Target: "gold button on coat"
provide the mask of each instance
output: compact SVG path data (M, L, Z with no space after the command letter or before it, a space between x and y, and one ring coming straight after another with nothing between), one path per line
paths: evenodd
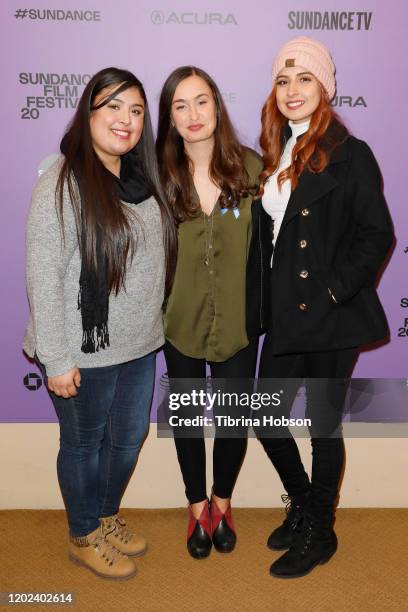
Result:
M304 249L307 245L307 240L303 240L305 239L301 240L300 239L299 244L300 248Z
M307 208L303 208L301 212L302 216L308 216L310 213L309 209Z
M305 311L306 311L308 307L307 304L303 303L300 303L298 306L300 310Z
M300 277L304 279L306 279L309 275L308 271L306 270L302 270L299 274Z

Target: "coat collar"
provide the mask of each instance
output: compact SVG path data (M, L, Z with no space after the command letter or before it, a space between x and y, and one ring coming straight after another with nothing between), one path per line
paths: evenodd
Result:
M330 157L329 164L323 172L317 174L306 170L300 175L297 187L291 194L281 226L281 232L291 219L312 204L326 195L338 185L338 182L331 172L331 167L335 164L343 162L348 159L348 139L334 150ZM286 124L284 130L284 139L289 138L291 134L290 126Z
M313 203L326 195L335 188L338 184L337 180L330 173L328 169L321 173L317 174L308 171L304 171L300 177L297 187L291 194L281 226L281 232L290 220L304 209L306 209Z
M343 143L334 149L330 156L330 159L328 167L333 164L340 163L348 159L348 145L349 137ZM288 121L284 127L282 131L282 150L292 134L292 131L290 127ZM335 118L329 126L328 132L334 131L339 124ZM297 140L299 140L303 135L302 133Z

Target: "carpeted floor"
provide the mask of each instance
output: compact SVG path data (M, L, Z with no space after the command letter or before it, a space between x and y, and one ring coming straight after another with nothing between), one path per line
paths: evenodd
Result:
M295 580L277 580L268 575L269 564L280 554L269 551L265 545L269 531L281 521L282 511L262 509L235 509L234 514L239 540L236 550L230 556L213 552L208 560L196 561L189 557L185 547L186 509L170 510L124 510L123 515L131 526L136 526L149 539L149 553L137 561L139 572L134 579L123 582L113 582L101 579L70 562L67 557L66 524L64 511L38 511L26 510L0 511L0 591L35 592L74 592L76 600L72 606L34 606L35 610L59 609L106 612L126 611L157 612L206 611L213 608L216 612L262 611L295 612L364 612L369 611L396 612L408 610L408 509L339 509L336 530L339 540L339 550L329 563L318 568L309 576ZM25 610L34 608L27 605L18 607Z

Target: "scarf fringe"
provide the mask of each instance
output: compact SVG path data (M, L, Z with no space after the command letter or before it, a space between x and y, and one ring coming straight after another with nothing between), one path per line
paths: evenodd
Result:
M94 353L109 346L108 320L109 310L109 292L107 284L107 265L106 254L101 247L102 242L101 219L97 207L96 212L96 250L97 266L88 266L83 258L81 262L81 271L79 281L78 308L81 312L82 327L83 333L81 351L85 353ZM143 165L137 153L133 150L122 157L120 178L113 177L116 194L121 201L136 205L144 201L153 194L150 182L147 178ZM86 216L83 209L84 203L82 189L81 169L78 163L73 163L73 170L79 190L81 201L81 217L80 240L81 254L86 253L86 232L83 223Z
M83 333L81 351L85 353L94 353L99 351L99 349L104 349L110 346L108 326L107 323L102 323L104 324L94 326L93 328L84 330Z

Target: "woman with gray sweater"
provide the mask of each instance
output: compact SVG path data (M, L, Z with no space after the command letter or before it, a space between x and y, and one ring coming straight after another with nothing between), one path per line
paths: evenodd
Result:
M97 73L86 86L73 119L61 143L62 156L40 178L34 190L26 231L26 276L31 315L24 342L24 349L28 356L36 359L43 372L60 423L60 447L57 464L58 476L67 512L70 536L70 559L103 577L122 579L136 575L136 566L131 558L145 553L147 543L142 536L132 533L118 513L120 502L148 428L155 369L155 352L163 343L161 308L166 289L171 283L175 257L175 230L158 177L150 118L145 92L139 80L128 71L108 68Z

